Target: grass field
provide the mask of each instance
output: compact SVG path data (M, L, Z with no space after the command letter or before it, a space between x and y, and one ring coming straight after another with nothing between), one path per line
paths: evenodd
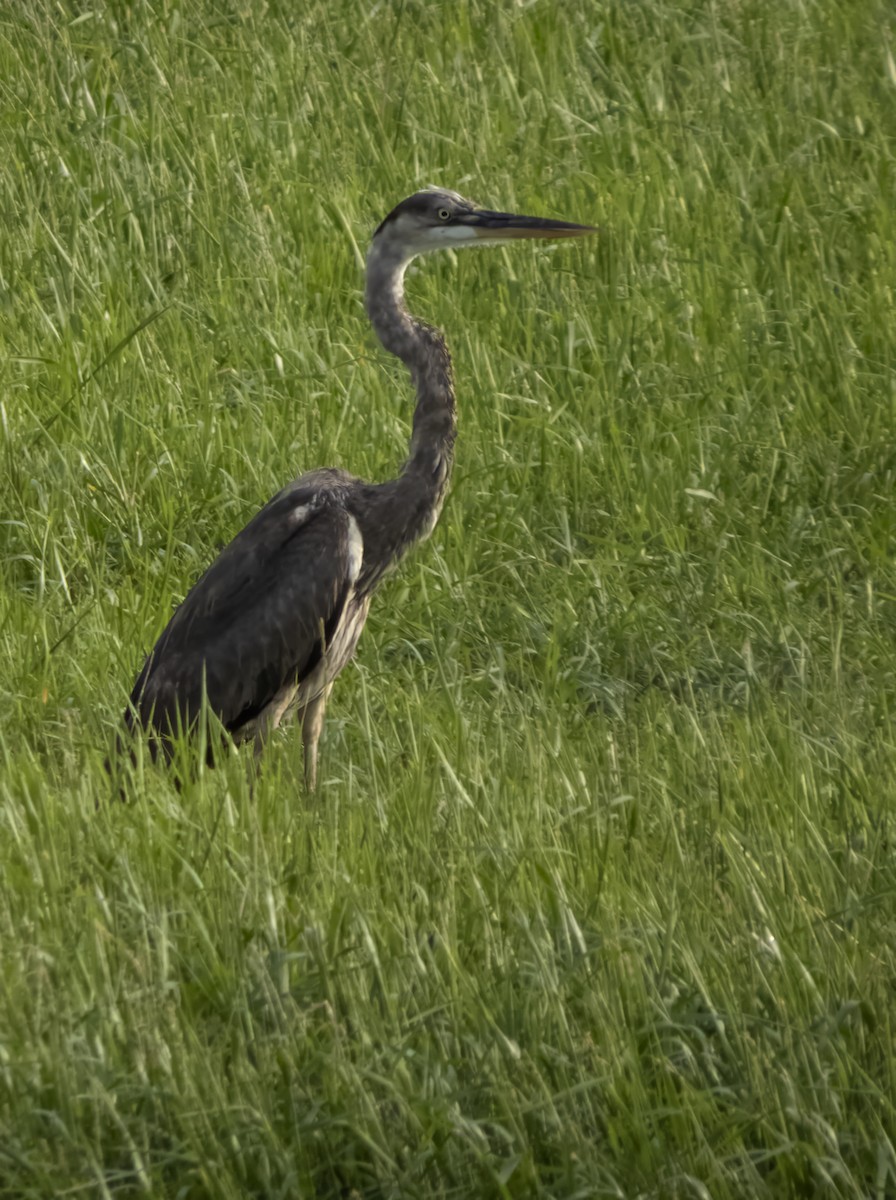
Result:
M896 19L884 0L323 2L23 0L0 13L0 1197L658 1197L663 1199L896 1196L896 392ZM491 205L601 224L599 240L433 257L408 283L412 307L445 328L456 359L461 428L453 490L438 529L379 593L357 658L333 692L316 796L303 795L297 731L277 736L253 800L238 756L178 793L164 773L139 759L130 805L111 804L103 763L137 668L176 604L217 551L285 480L317 464L386 479L404 459L412 398L403 370L377 347L361 308L362 254L375 223L400 197L435 181Z

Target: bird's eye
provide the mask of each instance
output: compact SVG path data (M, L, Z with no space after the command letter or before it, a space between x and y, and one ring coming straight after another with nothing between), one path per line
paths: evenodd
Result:
M442 221L446 221L450 220L451 214L448 209L443 207L438 210L438 216Z

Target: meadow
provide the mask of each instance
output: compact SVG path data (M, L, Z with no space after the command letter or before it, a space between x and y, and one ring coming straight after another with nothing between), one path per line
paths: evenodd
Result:
M896 19L884 0L534 0L530 2L22 0L0 20L0 1197L518 1197L716 1200L896 1196L896 215ZM377 594L356 661L339 678L330 704L317 794L304 794L298 730L278 733L253 796L238 754L181 790L139 750L126 804L116 802L102 765L144 655L210 558L286 480L318 464L377 479L394 475L404 458L413 398L404 370L378 346L362 310L363 253L374 226L400 198L433 182L489 205L601 225L598 239L433 256L408 278L410 307L444 328L454 355L461 415L455 477L439 527Z

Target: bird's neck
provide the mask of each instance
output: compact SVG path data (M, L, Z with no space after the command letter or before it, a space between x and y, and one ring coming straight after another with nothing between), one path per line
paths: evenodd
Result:
M428 535L438 516L447 488L453 461L456 432L456 405L450 356L443 336L438 330L412 317L405 306L403 280L408 260L374 244L368 257L365 303L373 328L385 348L404 362L409 369L417 397L408 457L401 474L401 490L418 499L407 517L424 525L415 536Z

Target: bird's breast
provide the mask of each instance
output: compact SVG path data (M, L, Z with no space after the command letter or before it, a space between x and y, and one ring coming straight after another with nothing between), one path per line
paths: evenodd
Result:
M288 707L289 712L303 709L307 704L319 697L353 657L369 612L370 596L359 598L353 590L347 599L341 616L320 659L312 671L300 682Z

